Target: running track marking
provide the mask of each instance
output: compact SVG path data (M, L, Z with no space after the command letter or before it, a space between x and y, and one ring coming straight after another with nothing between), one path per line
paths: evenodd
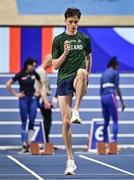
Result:
M134 176L134 174L130 172L119 168L106 163L93 159L83 155L78 155L78 157L91 161L102 165L110 168L124 173L129 175Z
M101 173L97 174L96 173L94 174L75 174L75 178L77 176L92 176L90 175L95 176L101 176L99 175L106 176L128 176L125 174L111 174L107 173L107 174L102 173L101 175ZM0 176L23 176L27 174L25 174L0 174ZM64 176L64 174L39 174L41 175L54 176ZM27 175L27 176L31 176L29 175L31 174Z
M44 178L43 178L37 174L29 168L27 167L19 161L13 157L9 155L6 156L13 161L18 165L22 167L24 169L30 173L39 180L44 180Z

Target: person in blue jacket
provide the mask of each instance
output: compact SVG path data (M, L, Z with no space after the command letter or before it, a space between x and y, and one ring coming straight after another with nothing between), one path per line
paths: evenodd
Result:
M112 117L113 125L113 133L112 142L118 143L117 142L117 137L119 128L118 121L118 107L116 98L116 94L118 95L121 103L122 111L124 110L125 106L124 100L123 100L120 88L119 87L119 73L117 69L118 69L118 62L116 57L112 57L109 62L107 66L107 68L103 73L101 79L101 85L100 92L101 98L102 112L104 120L104 124L103 133L104 141L106 144L108 135L108 129L110 118L111 117Z

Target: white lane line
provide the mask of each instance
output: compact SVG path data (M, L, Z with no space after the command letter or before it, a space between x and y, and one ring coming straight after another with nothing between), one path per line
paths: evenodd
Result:
M113 174L108 173L104 174L105 173L100 173L96 174L95 172L95 174L91 173L92 174L75 174L75 176L87 176L91 175L95 176L93 175L98 176L102 175L105 176L118 176L123 175L121 176L126 176L126 174L115 174L111 173ZM22 176L20 175L24 176L27 174L0 174L0 176L15 176L13 175L18 176ZM64 174L39 174L41 175L45 176L43 175L50 176L59 176ZM26 175L29 176L31 175Z
M15 121L0 121L0 125L21 125L21 122L17 120ZM119 123L121 125L134 125L134 121L132 120L124 119L126 120L120 120ZM60 120L54 120L53 119L52 124L57 125L62 125L62 121ZM86 120L84 121L83 119L82 124L83 125L89 125L93 122ZM104 119L98 118L95 119L98 120L102 120ZM42 119L36 119L36 121L40 121ZM110 123L111 124L113 124L112 120Z
M92 95L94 96L85 96L84 95L83 100L93 100L97 101L101 99L100 96L96 96ZM18 100L18 98L13 96L0 96L0 100ZM134 100L134 96L123 96L123 99L126 100ZM73 100L75 100L75 97L73 97ZM119 97L117 97L117 100L119 100Z
M82 155L78 155L78 157L91 161L102 165L110 168L124 173L129 175L134 176L134 174L130 172L117 167L111 165L100 161L96 160L92 158L90 158L86 156Z
M13 157L9 155L6 156L13 161L27 171L39 180L44 180L44 178L43 178L37 174L29 168L16 159Z
M19 134L0 134L0 138L21 138L21 135ZM72 134L72 137L75 138L88 138L89 135L87 134ZM134 134L118 134L118 137L121 138L134 138ZM62 138L62 134L50 134L50 138ZM111 137L114 135L110 134Z
M100 108L80 108L79 111L82 112L102 112L102 109ZM4 113L5 112L19 112L19 108L0 108L0 112ZM134 108L125 108L124 112L134 112ZM52 109L53 112L60 112L60 109L58 108L56 109ZM118 111L121 112L122 112L120 107L119 109L118 107ZM37 109L38 112L41 112L39 111L41 110Z
M134 86L133 84L120 84L119 87L123 89L128 89L132 88L133 90ZM93 88L97 89L100 89L100 85L98 84L91 84L87 86L89 87L87 88L95 89ZM0 87L2 89L6 89L6 85L5 84L1 84ZM53 89L57 88L57 85L55 84L51 84L51 88ZM16 84L12 85L13 88L17 88L18 90L19 86L18 84Z

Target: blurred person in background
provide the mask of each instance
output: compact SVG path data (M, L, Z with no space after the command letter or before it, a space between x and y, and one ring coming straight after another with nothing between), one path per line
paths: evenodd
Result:
M22 122L21 129L22 150L22 152L29 152L29 146L30 140L33 134L34 130L34 124L37 113L37 98L35 88L35 80L37 80L40 84L41 85L40 92L41 96L44 97L44 86L42 82L40 77L35 70L37 63L38 62L34 59L30 57L25 60L24 67L21 71L15 74L13 78L9 79L7 83L6 84L7 89L15 96L19 99L19 106L21 121ZM19 84L19 92L14 92L16 91L12 88L12 84L16 82L17 80Z
M119 87L119 73L117 69L119 64L116 57L112 57L109 62L107 66L107 68L103 73L101 79L101 85L100 90L101 100L102 110L104 121L104 125L103 132L104 142L107 143L108 139L107 140L108 134L108 129L110 118L111 117L112 117L113 125L113 133L112 142L113 142L117 143L118 131L119 131L118 116L118 106L116 98L116 94L118 95L121 103L121 107L122 111L124 111L125 105L125 103L122 97L121 91Z
M51 91L50 84L47 74L47 69L52 66L52 58L51 54L47 54L44 59L42 64L36 68L36 71L39 75L44 85L45 89L44 97L42 98L40 94L40 88L39 83L36 83L36 87L38 98L38 106L41 112L43 119L45 133L46 143L49 143L49 137L52 121L52 108L55 108L57 103L57 98L55 97L52 98L52 100L50 99L51 95Z

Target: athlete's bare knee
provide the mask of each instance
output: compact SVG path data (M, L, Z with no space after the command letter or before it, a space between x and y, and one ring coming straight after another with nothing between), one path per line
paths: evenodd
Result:
M62 124L63 128L68 129L70 128L70 122L68 118L62 120Z
M82 82L87 80L87 71L84 69L79 69L77 72L77 77L76 75L77 80L83 81Z

